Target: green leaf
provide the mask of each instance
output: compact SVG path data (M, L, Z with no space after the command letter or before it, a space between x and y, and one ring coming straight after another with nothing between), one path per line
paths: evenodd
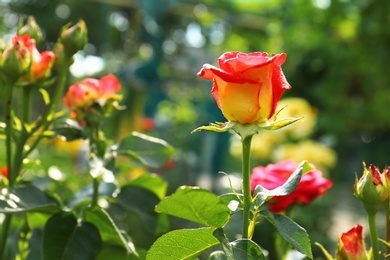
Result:
M242 204L244 197L243 199L243 194L227 193L228 194L223 194L219 196L220 200L231 210L234 212L242 211L243 209L243 204Z
M263 210L259 213L263 216L274 226L282 237L288 242L298 251L306 255L311 259L313 259L311 248L310 240L306 230L299 225L291 219L284 215L280 214L275 214L267 210Z
M217 239L213 235L213 230L210 228L201 228L197 229L185 229L172 231L158 238L148 251L146 258L146 260L165 259L194 259L200 254L207 249L219 243Z
M226 257L224 252L219 250L217 251L215 251L211 253L207 259L208 260L226 260Z
M223 249L225 256L227 260L234 260L234 257L231 244L229 242L222 228L217 228L213 233L213 234L219 241Z
M229 208L214 194L206 190L195 187L182 186L172 195L166 198L159 203L156 208L156 211L160 213L164 213L185 219L211 227L215 229L226 225L230 218L231 212Z
M24 185L22 186L17 186L11 189L5 188L1 189L0 194L0 213L26 212L27 211L38 211L51 213L60 211L60 207L57 201L50 197L44 192L32 185Z
M138 187L130 186L125 186L127 187L122 187L120 192L117 197L117 203L128 212L132 212L136 214L143 223L146 229L150 230L151 232L155 232L158 222L158 214L154 210L155 206L160 202L160 199L153 193L146 189Z
M229 241L224 233L223 228L219 228L214 231L213 235L218 239L223 249L225 254L225 258L228 260L242 259L255 260L259 260L266 259L260 247L255 243L251 240L247 239L242 239L234 241L229 243Z
M260 207L263 203L275 196L284 196L288 195L294 191L298 185L300 181L302 175L313 169L308 165L307 161L302 161L284 184L272 190L269 190L265 188L260 185L257 185L254 192L254 196L256 197L254 204L256 207Z
M95 259L99 252L102 246L102 242L97 228L93 224L86 222L78 222L75 216L70 212L60 212L48 220L45 226L43 236L43 259L48 260L57 259L68 260Z
M154 168L162 168L166 163L170 157L174 154L174 148L165 141L161 139L149 136L141 133L133 132L133 133L124 138L118 145L116 149L117 153L128 156L142 163L146 166Z
M266 259L261 249L256 243L251 240L247 239L239 239L241 240L237 240L230 243L233 251L234 259L247 260L261 260Z
M93 207L95 208L90 208L84 211L83 220L91 223L97 227L102 238L103 242L111 244L120 246L126 249L127 253L136 254L133 243L127 240L121 232L117 227L111 218L105 210L99 207Z
M128 254L125 249L121 247L104 244L102 249L99 254L96 260L108 260L106 259L113 260L136 260L145 259L146 257L146 250L141 249L137 248L138 257L134 254Z
M159 176L156 174L144 174L139 177L127 183L126 186L134 186L144 188L152 192L157 195L159 199L163 199L166 194L168 183Z
M44 101L45 105L48 105L50 102L50 96L47 90L42 88L40 88L39 91L41 94Z

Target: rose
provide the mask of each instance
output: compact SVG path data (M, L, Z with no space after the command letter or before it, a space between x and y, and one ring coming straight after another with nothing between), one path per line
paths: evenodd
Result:
M83 81L76 83L69 87L69 89L63 99L64 103L71 111L71 116L75 117L82 125L86 115L90 110L93 114L97 111L89 109L94 105L97 105L103 108L107 105L111 104L119 99L119 97L115 95L120 89L121 86L117 78L114 75L110 74L103 77L99 80L91 78L84 79Z
M208 80L213 80L212 94L226 119L233 122L238 122L241 124L254 124L263 122L271 118L275 113L277 103L286 89L290 89L291 87L286 80L280 66L284 63L287 55L284 53L270 56L265 52L256 52L247 54L239 52L227 52L218 59L220 69L209 64L205 64L198 75Z
M285 210L290 205L299 203L308 204L317 197L326 193L326 191L332 187L332 181L329 180L322 177L322 173L312 165L311 165L314 169L304 174L295 190L291 194L284 196L274 196L269 202L269 209L274 212L280 212ZM259 166L253 169L251 177L251 190L252 194L258 184L269 190L276 188L284 184L299 165L289 159L285 161L281 161L275 164L270 164L265 167Z
M363 227L360 225L355 225L353 228L346 232L343 232L340 238L338 248L336 254L336 259L347 259L366 260L368 259L364 241L363 238Z
M372 164L367 168L363 161L364 170L363 175L360 179L355 181L354 189L356 197L362 201L365 205L369 205L370 208L378 210L379 206L388 199L389 195L389 185L388 180L390 176L390 167L388 167L383 170L383 174L381 174L377 166Z
M54 63L56 57L54 53L50 51L45 51L41 53L38 51L35 45L35 40L31 38L28 34L20 36L14 36L11 41L11 43L3 53L2 56L2 66L5 71L12 74L13 77L19 78L19 82L23 83L36 81L45 77L49 74L52 67Z

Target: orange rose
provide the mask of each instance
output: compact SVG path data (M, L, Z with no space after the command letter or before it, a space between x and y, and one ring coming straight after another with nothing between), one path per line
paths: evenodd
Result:
M247 54L239 52L227 52L220 57L218 61L220 68L215 67L206 63L197 75L208 80L214 80L212 94L226 119L233 122L238 122L241 124L255 124L264 122L269 119L275 114L277 103L285 90L291 88L282 71L281 66L284 62L287 55L284 53L270 56L265 52L256 52Z

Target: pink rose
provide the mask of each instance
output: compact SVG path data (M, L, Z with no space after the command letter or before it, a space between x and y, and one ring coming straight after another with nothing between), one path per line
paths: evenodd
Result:
M274 212L280 212L285 210L290 205L299 203L308 204L317 197L326 193L326 191L332 187L332 181L329 180L322 177L322 173L318 169L314 169L303 175L296 189L291 194L284 196L274 196L269 202L269 209ZM298 166L298 164L290 160L282 161L275 164L270 164L265 167L259 166L253 169L251 177L251 191L254 192L256 186L260 185L269 190L271 190L283 185Z
M115 76L111 74L103 77L99 80L91 78L84 79L84 80L71 86L66 94L63 99L64 103L71 111L71 115L76 118L77 118L79 122L83 120L84 114L88 108L95 104L98 104L103 107L107 102L115 98L116 93L120 90L121 86L119 82Z

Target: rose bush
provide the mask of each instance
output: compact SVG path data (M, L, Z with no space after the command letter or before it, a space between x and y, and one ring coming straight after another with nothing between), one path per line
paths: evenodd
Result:
M332 187L332 181L327 179L322 176L322 172L315 168L303 175L296 189L290 194L286 196L277 196L272 198L269 203L269 209L274 212L281 212L291 205L299 203L308 204L317 197L326 193L326 191ZM252 172L251 179L251 192L253 193L257 185L260 185L269 190L276 188L284 184L290 176L297 168L298 164L290 160L282 161L275 164L270 164L265 167L261 166L255 167Z
M284 53L270 56L265 52L256 52L247 54L239 52L228 52L219 57L218 61L220 68L215 67L206 63L198 74L201 77L214 82L212 92L218 106L227 120L234 122L238 122L242 124L262 123L274 115L278 102L284 91L291 88L282 71L281 66L284 62L287 55Z

